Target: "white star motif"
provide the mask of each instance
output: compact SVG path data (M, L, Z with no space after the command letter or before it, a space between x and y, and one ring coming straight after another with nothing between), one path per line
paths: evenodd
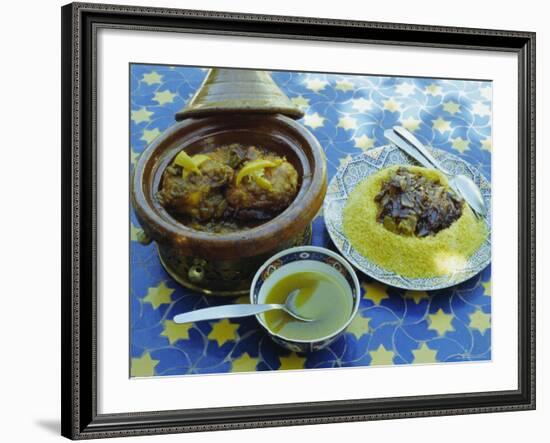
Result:
M160 84L162 79L162 75L160 75L155 71L153 71L142 75L142 81L146 83L147 85Z
M131 120L138 124L143 122L150 121L150 117L155 113L149 111L144 107L140 108L142 109L136 110L132 110L131 113Z
M490 107L482 103L478 102L477 102L473 105L472 110L472 112L477 115L482 116L489 116L491 113Z
M370 138L366 135L363 135L359 137L354 137L355 145L355 147L360 148L358 149L366 150L373 147L374 145L375 140Z
M306 85L306 88L311 90L315 92L318 92L322 90L326 87L328 83L327 81L316 78L311 78L313 79L308 79L305 81Z
M415 90L415 88L414 84L407 82L403 82L396 86L395 90L398 94L402 95L407 96L411 95Z
M306 98L301 95L298 96L293 98L292 97L291 101L293 104L301 108L307 108L309 105L309 99Z
M384 107L386 109L392 112L399 111L401 110L401 106L399 103L392 99L387 100L383 101Z
M421 122L421 121L411 116L410 116L405 119L401 120L401 123L403 127L410 131L414 131L417 130Z
M432 122L432 127L437 130L441 133L452 130L451 129L450 122L441 118L442 117L438 117L437 119Z
M436 84L434 83L433 83L428 86L425 89L426 94L429 94L434 96L441 95L442 88Z
M445 102L443 106L444 111L448 112L453 115L459 111L460 107L461 106L457 103L452 101L447 101L449 102Z
M172 93L172 92L168 90L163 90L165 91L160 91L155 92L155 94L152 100L157 101L160 106L161 106L167 103L172 103L177 95L176 93Z
M366 100L365 98L361 97L361 98L352 100L352 107L359 112L364 112L368 110L372 109L373 102L370 100Z
M318 128L323 126L325 118L320 116L316 111L315 113L311 114L306 114L304 117L304 124L314 129Z
M481 142L481 149L491 152L492 148L492 143L491 138L487 138Z
M355 89L354 88L354 84L347 80L339 80L341 81L337 81L336 84L335 89L340 90L344 92Z
M152 130L144 129L143 128L142 137L139 139L144 141L148 144L150 143L161 134L160 130L157 128L153 128Z
M346 130L350 129L354 129L357 128L357 121L355 118L348 116L340 117L337 127L340 127Z
M452 140L452 147L461 153L463 153L467 150L469 150L469 142L467 139L463 139L459 137Z

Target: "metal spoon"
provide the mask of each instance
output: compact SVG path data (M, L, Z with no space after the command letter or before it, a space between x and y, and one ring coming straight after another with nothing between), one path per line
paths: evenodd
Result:
M289 293L284 304L245 304L225 305L201 309L194 311L176 315L173 320L176 323L186 323L224 318L234 318L250 316L277 309L283 310L293 317L301 321L310 322L314 320L313 318L307 318L302 316L296 312L295 300L300 290L296 289Z
M487 211L480 189L469 177L461 174L455 175L442 166L440 162L436 160L429 150L408 130L402 127L394 126L393 131L403 140L409 144L419 152L432 166L440 171L448 177L451 188L461 196L468 204L472 209L476 215L485 216ZM418 160L416 156L413 157Z

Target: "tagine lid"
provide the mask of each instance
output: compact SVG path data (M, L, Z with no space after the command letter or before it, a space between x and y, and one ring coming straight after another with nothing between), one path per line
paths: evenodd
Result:
M177 112L175 118L179 121L188 117L199 117L222 113L265 113L282 114L297 119L303 117L304 113L298 106L294 105L291 101L275 83L268 72L253 70L212 68L209 72L200 88L181 111Z

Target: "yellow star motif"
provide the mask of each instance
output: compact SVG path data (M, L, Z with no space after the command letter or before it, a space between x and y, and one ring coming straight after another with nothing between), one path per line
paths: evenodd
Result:
M245 352L240 357L233 360L232 363L231 372L246 372L255 371L256 367L259 362L259 358L252 358L249 354Z
M483 286L484 290L484 295L490 297L492 292L492 287L491 282L490 280L486 282L482 282L481 285Z
M315 113L311 114L306 114L304 117L304 124L314 129L318 128L323 126L325 118L320 116L316 111Z
M309 105L309 99L306 98L301 95L298 96L293 98L292 97L291 101L294 105L299 107L302 108L307 108Z
M165 91L156 92L153 98L153 100L158 102L159 105L163 105L167 103L172 103L177 95L176 93L173 93L168 90L163 90Z
M441 118L442 117L438 117L437 119L432 122L432 127L442 133L446 132L451 130L450 122Z
M346 157L342 158L339 159L339 168L341 168L345 166L351 161L352 157L352 156L348 154Z
M176 342L181 339L189 339L189 330L193 327L193 323L185 323L179 324L171 320L166 320L164 323L164 327L163 331L160 335L167 337L170 344L174 344Z
M355 143L355 147L360 148L358 149L366 150L372 148L374 145L375 140L370 138L366 135L362 135L362 136L354 138Z
M383 102L384 108L390 111L391 112L399 111L401 109L401 105L399 103L392 99L388 99L390 100L384 100Z
M141 230L141 229L136 227L132 222L130 225L130 237L131 241L138 241L138 234Z
M371 358L371 365L392 365L395 354L394 352L386 349L382 343L377 350L373 351L369 351Z
M425 291L406 291L405 296L405 298L411 299L416 303L414 304L419 304L422 300L427 299L429 299L429 294Z
M140 140L144 140L148 145L150 143L161 134L160 130L157 128L155 128L151 130L144 129L141 137Z
M280 363L279 371L281 370L304 369L304 366L306 359L305 357L301 357L294 352L293 352L286 357L279 357Z
M469 150L469 141L465 139L463 139L459 137L452 140L452 147L461 153L463 153L467 150Z
M355 89L354 88L354 84L347 80L339 80L341 81L337 81L336 84L335 89L340 90L344 92Z
M306 85L306 88L311 90L315 92L318 92L324 89L328 83L327 81L316 78L312 78L314 79L309 79L305 81Z
M475 103L472 107L472 112L477 115L482 116L488 116L491 114L491 110L489 106L485 104L481 103Z
M162 79L162 75L158 74L156 71L152 71L143 75L142 80L144 82L148 84L149 85L156 84L160 84Z
M433 363L437 362L436 354L437 356L437 351L429 348L426 343L422 343L422 345L417 349L412 351L414 356L413 363Z
M150 121L150 118L154 113L147 110L146 107L142 107L141 109L137 110L132 110L131 113L131 120L138 124L142 122L145 122Z
M408 96L414 92L415 88L414 84L408 82L404 82L398 85L397 85L395 89L398 94Z
M436 330L439 336L443 336L446 332L455 330L451 323L453 318L454 318L452 314L446 314L441 308L434 314L428 314L429 321L429 325L428 329Z
M139 157L140 155L140 153L134 151L132 147L131 149L130 154L130 160L132 165L134 165Z
M492 148L492 142L491 138L487 138L481 142L481 145L482 149L486 150L490 152L491 152Z
M372 101L370 100L366 100L366 99L362 97L358 99L353 99L352 102L353 102L352 107L359 112L364 112L371 109L372 107Z
M352 129L356 129L357 127L357 121L355 118L345 115L347 116L341 117L340 118L337 127L340 127L346 130Z
M475 312L469 315L470 319L470 327L477 329L484 335L487 329L491 328L490 314L485 313L478 308Z
M171 295L175 290L171 288L167 287L163 280L158 286L154 287L149 287L147 294L143 299L143 303L149 303L156 309L163 304L167 304L171 303Z
M151 376L155 375L155 368L158 364L159 360L152 359L150 353L146 351L140 358L131 358L131 377L142 377Z
M449 102L445 102L443 106L444 111L445 111L453 115L459 111L460 107L461 106L457 103L452 101L447 101Z
M358 340L364 335L368 333L369 329L369 325L370 319L362 316L358 313L347 329L347 332L352 333Z
M433 96L440 95L441 93L442 88L436 84L434 83L431 84L425 88L425 92L428 94L433 95Z
M215 340L220 347L227 342L236 340L238 337L237 330L240 326L237 324L231 323L227 318L213 324L212 331L209 333L208 338L210 340Z
M403 127L407 129L412 132L417 130L421 122L421 121L411 116L410 116L405 119L401 121Z
M380 305L381 301L385 299L390 298L386 291L386 286L378 282L368 283L364 282L362 286L365 291L364 298L373 301L375 305Z

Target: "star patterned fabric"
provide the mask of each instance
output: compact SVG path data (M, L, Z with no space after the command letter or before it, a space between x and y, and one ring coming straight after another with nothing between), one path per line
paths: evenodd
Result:
M182 287L167 274L161 265L154 244L144 246L138 242L139 224L132 211L130 223L130 373L132 377L175 375L380 365L425 364L491 360L491 270L489 266L472 279L450 288L429 292L404 290L384 285L360 273L362 296L358 314L345 333L325 349L310 354L296 354L277 345L262 331L254 318L228 319L179 325L172 322L175 315L186 311L233 302L247 302L247 297L223 297L207 296ZM488 81L478 81L308 73L275 71L271 73L273 79L294 104L302 109L304 116L299 122L315 135L326 153L329 180L340 166L349 162L353 156L387 143L382 133L396 124L413 131L421 142L457 155L470 163L491 180L491 134L492 84ZM175 122L174 116L199 88L207 72L204 68L132 64L130 71L130 130L129 165L132 169L142 151ZM321 214L313 220L313 244L333 249Z

